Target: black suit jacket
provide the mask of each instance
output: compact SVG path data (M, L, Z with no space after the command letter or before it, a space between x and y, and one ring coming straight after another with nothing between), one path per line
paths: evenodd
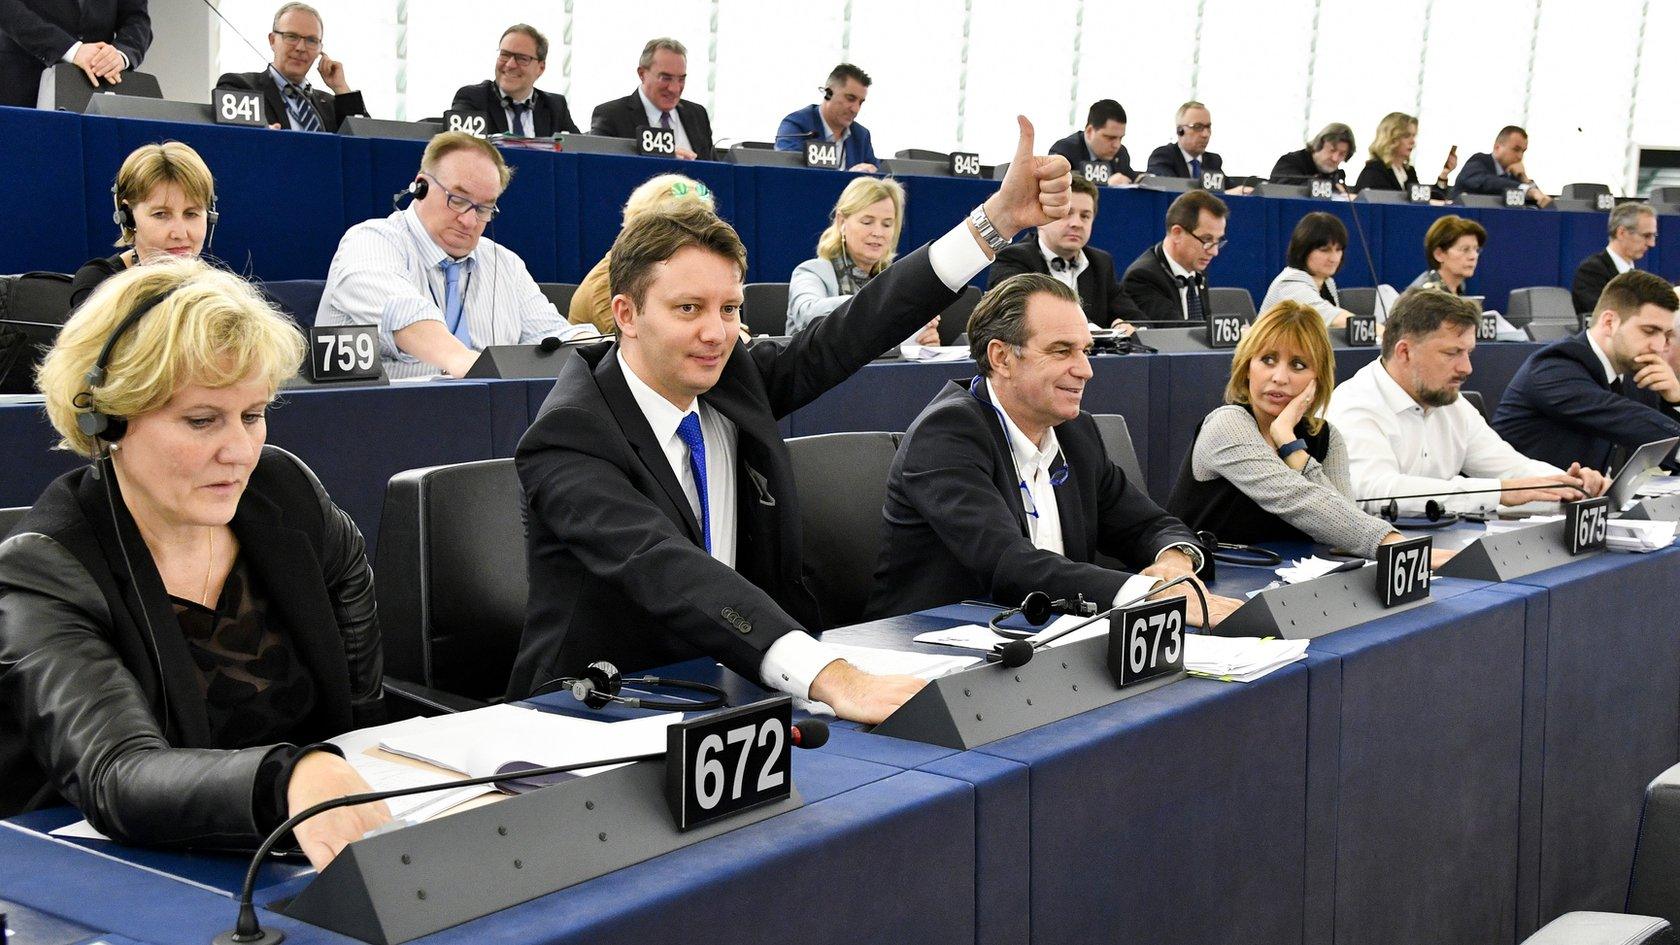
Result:
M1088 264L1077 279L1078 292L1087 320L1107 329L1116 318L1130 322L1144 318L1142 311L1124 293L1118 280L1112 254L1088 245L1083 249ZM1048 275L1050 271L1036 237L1030 235L1027 240L1013 244L997 254L988 274L988 289L1013 275L1030 272Z
M494 80L485 80L479 83L462 87L456 92L451 105L451 110L467 110L486 115L488 132L494 134L505 134L510 131L506 111L502 103L502 92ZM563 132L580 133L570 114L566 98L562 95L534 88L531 103L535 137L547 137Z
M290 128L287 107L279 86L266 69L258 72L224 74L217 80L216 87L230 87L260 92L264 102L266 120L271 123L279 123L282 128ZM367 113L360 91L350 91L340 96L313 86L309 89L309 95L315 106L324 131L336 134L344 118L354 115L366 117Z
M1068 136L1058 140L1050 146L1049 153L1053 155L1060 155L1068 160L1076 174L1083 162L1098 160L1091 155L1082 130L1077 130ZM1128 149L1123 144L1114 158L1105 162L1109 167L1110 172L1123 174L1130 179L1135 179L1138 175L1131 165Z
M951 381L911 425L891 467L884 510L883 542L867 612L870 618L903 614L971 598L1013 603L1036 589L1069 600L1077 593L1104 607L1117 596L1129 574L1092 563L1099 550L1138 570L1150 565L1162 548L1197 541L1187 527L1161 509L1109 459L1094 421L1087 412L1056 427L1056 436L1070 475L1055 489L1064 547L1062 555L1036 548L1031 541L1017 472L999 416L981 384L973 395L967 382Z
M779 637L795 629L821 630L823 617L803 581L798 504L790 458L776 421L813 400L910 334L957 298L932 271L925 246L887 268L840 309L784 342L736 345L717 384L699 398L737 426L737 561L733 570L707 554L692 507L627 385L614 343L594 345L567 356L552 391L515 452L526 501L530 595L525 628L509 686L509 696L521 698L551 678L575 674L593 660L611 660L623 671L639 670L705 655L756 681L764 653Z
M1156 243L1147 249L1129 265L1121 280L1122 289L1130 300L1141 311L1143 320L1151 322L1183 321L1187 318L1175 277L1165 257L1162 244ZM1204 316L1210 309L1210 299L1204 275L1198 278L1198 291Z
M52 482L0 549L0 664L9 667L0 684L0 810L8 814L64 799L76 804L96 827L124 843L252 843L278 824L257 813L285 814L276 794L275 746L248 747L215 743L194 661L152 557L120 496L110 502L105 484L83 466ZM292 737L299 745L382 720L382 652L374 608L374 589L361 535L300 460L272 446L265 448L230 523L250 575L266 590L268 626L281 630L315 683L315 709L297 722Z
M76 41L112 43L127 57L130 69L138 69L153 37L146 0L0 0L0 105L33 107L37 100L41 73L58 61Z
M1534 353L1512 378L1493 417L1493 428L1523 454L1566 469L1574 461L1604 471L1619 446L1622 457L1648 442L1680 435L1680 411L1663 401L1656 392L1635 387L1630 376L1621 377L1624 394L1615 394L1604 378L1602 366L1583 332L1557 341Z
M1147 166L1147 173L1165 177L1191 178L1189 167L1176 141L1157 148L1150 155ZM1216 153L1206 151L1201 157L1202 169L1204 173L1222 173L1222 157Z
M1573 278L1572 300L1577 313L1594 313L1600 295L1609 281L1619 273L1607 250L1587 257L1578 266Z
M634 91L627 96L597 105L592 114L590 134L610 137L633 138L638 128L649 124L639 94ZM679 101L676 109L678 118L698 158L704 160L715 160L711 126L706 108L699 104L685 99Z
M1316 179L1339 181L1345 181L1346 173L1341 167L1331 174L1326 174L1321 171L1313 160L1311 151L1304 148L1281 155L1268 177L1269 181L1291 184L1304 184Z
M1454 194L1466 193L1499 195L1521 186L1523 182L1513 175L1500 172L1496 162L1490 153L1475 153L1465 162L1455 182Z

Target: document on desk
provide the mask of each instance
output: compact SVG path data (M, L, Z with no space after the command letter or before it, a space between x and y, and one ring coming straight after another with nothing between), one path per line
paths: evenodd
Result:
M927 362L942 362L964 360L970 358L970 349L966 346L933 346L914 344L902 344L900 348L900 354L906 361Z
M379 745L383 750L475 777L493 774L506 764L517 761L540 767L585 763L632 755L657 753L665 750L667 726L683 717L680 713L667 713L616 722L579 718L508 704L500 704L461 713L423 720L427 725L379 739ZM577 770L579 777L599 773L617 765L608 765Z
M969 624L921 634L914 638L914 642L988 651L1000 644L1008 642L1011 638L996 633L985 626ZM1072 632L1049 643L1050 648L1108 634L1109 625L1108 620L1098 620L1077 631ZM1033 642L1090 618L1064 614L1029 638Z
M1606 545L1611 550L1627 552L1648 552L1669 546L1675 540L1677 523L1671 521L1615 519L1609 522Z
M1235 638L1201 634L1190 634L1185 637L1184 667L1189 674L1233 682L1251 682L1287 665L1305 659L1309 639L1286 640L1271 638Z
M1669 495L1680 494L1680 476L1672 475L1655 475L1643 481L1635 493L1641 497L1665 496Z

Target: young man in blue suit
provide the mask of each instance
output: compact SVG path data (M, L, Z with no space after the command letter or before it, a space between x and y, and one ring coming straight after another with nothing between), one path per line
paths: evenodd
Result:
M1496 430L1523 454L1562 466L1574 461L1599 469L1615 465L1642 444L1680 435L1680 381L1664 356L1674 342L1675 313L1680 301L1666 280L1636 269L1615 277L1604 287L1589 330L1553 343L1533 354L1509 383L1492 422Z
M823 101L791 113L782 120L778 130L775 145L777 150L801 152L809 141L838 141L842 144L841 166L853 171L872 173L878 170L870 132L855 120L866 99L872 80L862 69L843 62L830 73L823 88Z
M1492 195L1501 195L1511 190L1522 189L1525 200L1543 208L1550 205L1553 198L1547 194L1527 175L1524 160L1529 141L1526 131L1522 127L1511 125L1501 129L1490 152L1473 154L1465 163L1456 180L1454 196L1465 193Z

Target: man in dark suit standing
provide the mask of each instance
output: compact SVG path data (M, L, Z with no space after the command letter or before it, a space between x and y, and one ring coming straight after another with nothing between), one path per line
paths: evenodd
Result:
M998 254L988 273L988 288L994 287L1009 277L1023 273L1038 273L1047 275L1076 291L1088 321L1094 325L1111 327L1126 333L1133 331L1131 321L1142 318L1142 313L1121 289L1112 255L1088 244L1098 204L1098 188L1083 176L1075 175L1072 180L1068 215L1036 229L1037 238L1014 244Z
M564 96L536 89L535 84L545 71L549 42L543 34L530 25L521 23L509 27L500 38L493 79L462 87L456 92L451 105L451 110L476 112L485 116L487 133L546 138L562 132L578 133Z
M1100 607L1142 598L1161 582L1198 571L1205 561L1195 536L1184 524L1161 509L1109 459L1092 416L1080 409L1083 391L1092 376L1089 360L1092 339L1075 294L1059 281L1041 274L1020 274L998 284L981 299L970 319L970 345L980 376L947 384L911 425L889 471L884 539L866 614L875 617L898 615L969 597L1011 603L1036 590L1064 600L1080 595ZM1242 603L1209 594L1214 624ZM1169 591L1186 597L1190 619L1203 624L1200 605L1186 584ZM1098 551L1122 561L1134 574L1094 564Z
M1207 151L1212 126L1210 112L1204 104L1196 101L1189 101L1180 106L1176 114L1176 142L1156 148L1150 155L1147 166L1147 173L1158 176L1184 178L1201 181L1205 173L1223 173L1222 158L1216 153Z
M1091 104L1084 129L1075 132L1051 145L1049 153L1062 156L1068 160L1075 174L1083 174L1087 163L1103 164L1107 171L1106 183L1113 185L1132 183L1137 174L1130 164L1129 152L1122 143L1126 131L1127 115L1120 103L1111 99L1103 99Z
M1033 156L1031 124L1020 117L1020 141L1004 182L965 222L874 276L845 306L785 342L744 346L738 336L746 251L734 231L698 202L686 201L633 218L619 235L609 256L617 339L566 355L554 387L517 449L516 463L525 494L531 592L526 625L508 690L516 698L602 658L631 671L704 655L776 690L825 702L844 719L878 722L920 689L919 678L864 674L810 635L824 626L817 604L802 580L798 507L789 455L776 421L839 383L942 311L1012 235L1065 214L1069 171L1062 158Z
M1550 205L1553 198L1546 194L1526 173L1524 158L1528 145L1528 136L1523 128L1513 125L1504 127L1497 136L1492 151L1473 154L1465 163L1455 183L1454 197L1464 193L1499 195L1518 189L1523 191L1525 200L1543 208Z
M1658 228L1656 213L1646 204L1628 202L1617 205L1608 217L1609 242L1605 250L1588 257L1579 264L1573 279L1572 298L1577 313L1594 312L1603 289L1616 275L1636 269L1636 264L1656 243Z
M1614 277L1602 292L1589 330L1553 343L1533 354L1508 384L1491 424L1517 451L1560 467L1576 461L1596 469L1609 469L1644 443L1680 435L1680 381L1664 356L1672 344L1679 299L1667 281L1636 269Z
M687 79L686 47L676 39L661 37L648 41L640 56L637 73L641 85L628 96L600 104L593 110L590 134L632 139L640 127L670 128L676 132L678 158L711 160L715 158L708 113L702 105L681 98Z
M1275 183L1302 184L1315 180L1327 180L1339 184L1345 183L1346 174L1342 166L1356 150L1353 132L1349 126L1336 122L1328 125L1315 136L1306 148L1284 154L1277 161L1268 178Z
M1178 197L1170 206L1165 218L1167 233L1162 242L1151 246L1129 265L1122 278L1122 289L1141 312L1144 320L1152 322L1188 321L1201 323L1211 307L1205 271L1226 243L1227 205L1218 197L1204 190L1191 190Z
M35 107L42 73L60 61L78 66L94 86L120 83L122 71L138 68L153 38L146 0L0 0L0 105Z
M274 60L264 72L226 73L217 80L217 87L235 87L261 93L267 119L273 128L303 131L336 133L346 116L367 114L361 93L349 89L342 64L328 56L322 47L324 24L318 12L306 3L288 1L276 12L268 38ZM332 92L316 89L306 80L312 65Z

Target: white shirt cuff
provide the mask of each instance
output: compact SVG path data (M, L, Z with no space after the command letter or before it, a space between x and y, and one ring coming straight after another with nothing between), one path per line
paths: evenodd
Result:
M1149 575L1138 574L1128 578L1114 599L1113 606L1127 606L1139 602L1160 584L1164 583L1162 579Z
M937 276L951 291L960 292L969 281L991 264L991 260L969 229L966 219L934 242L929 249L929 261Z
M794 630L778 638L765 653L760 670L760 679L767 688L785 693L797 699L806 700L810 699L810 685L827 665L840 657L829 648L803 630Z
M75 41L61 57L61 61L65 63L74 63L75 57L84 43L80 41Z

